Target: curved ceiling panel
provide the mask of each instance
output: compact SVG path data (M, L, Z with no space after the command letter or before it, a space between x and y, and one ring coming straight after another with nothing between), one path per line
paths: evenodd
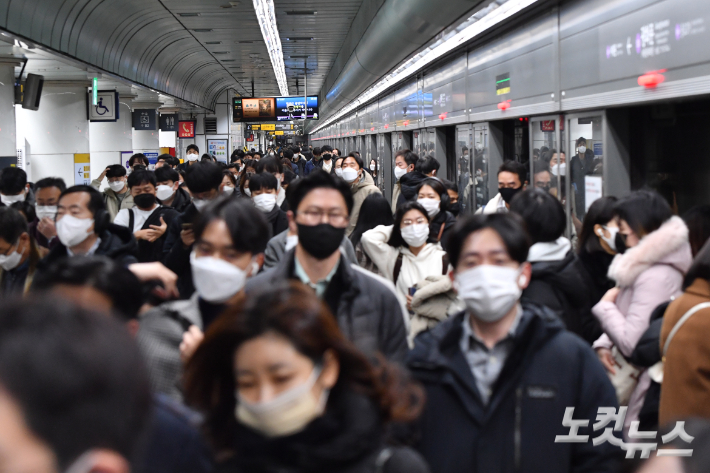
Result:
M115 75L206 108L214 109L217 98L224 90L237 85L236 80L214 56L157 0L0 0L0 27L45 47L50 48Z

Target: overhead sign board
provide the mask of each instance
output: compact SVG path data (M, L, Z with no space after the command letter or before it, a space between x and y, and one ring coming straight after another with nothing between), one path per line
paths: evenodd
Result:
M262 124L261 126L261 130L266 131L274 131L275 129L275 125L273 124Z
M136 130L156 130L156 110L152 109L135 109L133 112L133 128Z
M178 125L178 114L161 114L159 120L159 127L161 131L168 132L176 132Z
M115 90L96 91L96 105L93 104L93 96L91 100L89 100L87 95L87 109L89 120L93 122L116 122L119 118L119 113L118 92Z
M178 121L178 138L195 138L195 131L196 121L191 120L189 121Z
M233 121L237 122L250 121L248 122L271 121L284 121L304 118L304 110L305 106L304 97L265 97L255 98L233 97ZM307 103L307 119L318 119L319 113L317 96L309 96Z

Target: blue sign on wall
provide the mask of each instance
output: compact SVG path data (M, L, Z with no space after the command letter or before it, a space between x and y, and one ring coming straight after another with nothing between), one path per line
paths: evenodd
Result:
M603 154L603 148L602 143L598 142L596 143L594 143L593 147L594 155L597 156L602 156Z

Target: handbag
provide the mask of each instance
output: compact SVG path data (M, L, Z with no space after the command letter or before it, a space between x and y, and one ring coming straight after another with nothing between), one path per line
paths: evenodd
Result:
M618 401L620 406L627 406L630 400L632 394L638 383L641 370L626 360L626 359L616 346L612 346L611 352L616 369L614 374L609 374L610 380L615 389Z

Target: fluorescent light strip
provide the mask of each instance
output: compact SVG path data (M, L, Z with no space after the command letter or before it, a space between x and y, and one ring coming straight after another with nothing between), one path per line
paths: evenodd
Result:
M421 51L410 58L393 72L389 74L372 86L353 101L311 132L316 133L345 115L371 100L390 87L408 78L432 62L464 43L479 35L494 26L524 9L537 2L539 0L509 0L498 7L494 7L495 2L491 3L487 8L492 10L445 41L437 41L430 47ZM466 21L474 21L480 11L473 15Z
M289 96L283 57L282 47L275 16L273 0L253 0L253 4L259 23L261 30L271 61L280 91L282 96Z

